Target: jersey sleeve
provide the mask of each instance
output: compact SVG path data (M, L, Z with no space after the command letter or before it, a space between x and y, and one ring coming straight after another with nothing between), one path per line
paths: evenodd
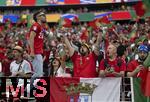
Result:
M36 33L38 32L38 26L35 24L31 26L30 31L30 32L33 31Z
M131 62L129 62L127 66L127 70L128 72L132 72L134 69L133 63Z

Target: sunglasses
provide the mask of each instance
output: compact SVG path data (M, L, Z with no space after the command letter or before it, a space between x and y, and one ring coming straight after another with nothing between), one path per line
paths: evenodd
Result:
M41 17L39 16L45 16L45 14L44 13L41 13L37 16Z

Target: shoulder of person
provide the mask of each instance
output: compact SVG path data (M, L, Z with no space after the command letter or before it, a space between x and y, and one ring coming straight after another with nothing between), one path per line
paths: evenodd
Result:
M35 30L36 31L39 27L40 25L39 24L35 22L31 27L31 29Z
M24 65L25 64L29 64L30 66L30 62L26 60L23 60Z
M12 61L10 65L16 64L16 63L15 59L14 61Z

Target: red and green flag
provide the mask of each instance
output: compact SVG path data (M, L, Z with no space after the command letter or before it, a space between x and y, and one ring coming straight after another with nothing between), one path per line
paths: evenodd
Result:
M128 37L130 40L130 41L134 41L136 37L136 30L132 30Z
M99 20L100 23L106 24L110 24L110 22L107 16L105 16L100 19Z
M145 7L145 6L142 1L140 1L133 6L133 7L137 15L137 16L141 17L144 16L145 12L146 12Z
M94 29L97 29L100 25L100 23L98 19L94 19L96 20L90 21L88 25Z
M59 26L62 27L62 26L65 27L72 27L72 21L69 19L65 18L61 18L59 21Z

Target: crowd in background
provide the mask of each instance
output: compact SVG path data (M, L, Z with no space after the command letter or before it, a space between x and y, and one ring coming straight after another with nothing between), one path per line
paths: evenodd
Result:
M43 76L54 77L89 77L87 78L96 77L139 77L145 80L144 76L145 77L150 68L145 68L144 63L145 59L150 55L150 18L146 18L142 19L123 21L110 21L109 24L104 24L101 22L97 22L100 24L94 24L94 26L89 22L82 22L72 23L70 27L66 27L57 23L46 23L45 29L44 33L48 33L46 34L51 36L49 40L47 37L44 37L44 44L43 49L44 51L42 55L43 59L43 72L44 72ZM35 75L35 72L33 66L33 60L30 53L30 32L32 27L34 31L34 26L27 26L27 22L23 22L19 21L15 24L13 24L7 19L4 24L0 23L0 76L10 76L31 77ZM91 10L90 8L82 7L78 9L71 9L67 11L46 9L44 10L47 14L54 13L62 13L60 14L68 13L72 13L95 12L108 11L111 9L112 11L121 10L129 10L133 9L129 6L122 5L117 8L112 6L111 8L103 10L99 9L95 10ZM14 10L6 10L9 12L1 12L1 14L14 14L18 15L27 14L27 15L32 14L38 10L27 10L22 11ZM142 81L142 85L146 86L147 84ZM22 65L24 69L20 69ZM20 60L18 63L16 59ZM41 61L37 64L40 64L42 61ZM149 61L146 62L149 64ZM32 83L32 77L31 80Z
M139 45L144 44L148 47L148 52L150 48L149 40L150 38L150 24L149 19L147 19L142 22L139 22L141 21L129 23L131 22L121 24L119 23L114 23L112 27L110 28L106 26L100 26L96 29L91 29L91 28L88 23L89 22L80 23L76 25L72 25L72 27L67 28L63 27L59 27L57 24L50 27L48 29L49 34L53 35L53 36L50 41L46 39L44 39L44 51L43 56L44 64L43 68L45 72L45 76L50 75L51 65L53 61L54 60L50 60L55 57L55 58L60 59L59 60L61 64L67 71L72 77L73 69L72 71L73 66L70 58L68 54L68 50L62 39L62 35L66 35L69 40L72 44L76 51L83 42L87 43L91 51L93 50L93 46L97 39L97 35L101 32L102 32L102 39L99 45L100 49L99 50L100 54L98 57L98 61L99 61L96 66L98 67L101 60L106 57L106 47L107 49L109 43L113 43L118 48L117 51L118 56L124 57L126 64L133 59L135 59L135 55L136 55L138 51L137 49ZM28 49L28 38L29 28L25 25L16 26L15 24L10 27L4 27L4 25L1 26L0 39L0 60L2 64L2 72L6 75L10 75L9 66L13 59L12 49L17 45L23 47L24 51L23 57L29 61L30 61L30 59Z
M61 9L62 8L58 6L58 8L52 8L48 7L46 8L45 6L44 10L49 14L53 14L58 13L58 14L71 13L76 14L80 13L93 12L97 13L102 12L111 11L109 10L114 11L128 11L132 10L132 7L129 5L121 4L123 5L114 6L116 5L111 5L110 8L105 7L107 8L96 7L96 9L94 8L89 7L91 6L87 7L83 7L79 6L79 8L77 5L76 10L74 7L72 10L71 6L67 8ZM31 9L25 8L21 10L15 9L17 10L9 10L11 9L3 10L3 8L0 12L0 14L5 15L17 15L19 16L25 14L29 15L27 14L32 14L38 10L40 10L40 8L34 9L35 8Z

